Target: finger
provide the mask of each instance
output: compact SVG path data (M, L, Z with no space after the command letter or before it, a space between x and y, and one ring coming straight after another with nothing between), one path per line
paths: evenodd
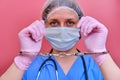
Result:
M45 36L46 34L45 25L44 20L41 20L40 23L41 26L39 28L41 32L41 34Z
M30 35L28 36L34 40L36 40L36 31L33 29L29 27L30 28L25 29L29 32L26 32Z
M81 31L84 35L84 31L87 26L85 25L88 24L89 21L87 17L84 17L84 18L81 23Z
M93 29L96 27L96 20L94 18L87 16L86 19L86 24L84 21L83 26L85 26L84 30L83 30L85 35L87 36L92 30L91 29ZM88 28L92 28L90 29ZM88 23L87 24L87 22L88 22Z
M26 28L25 28L19 32L19 36L22 37L28 37L32 35L30 34L34 34L34 31L31 31L28 27Z
M84 30L84 35L87 36L88 34L88 30L89 26L93 23L92 22L88 22L85 27Z
M87 34L88 34L92 33L95 28L96 28L96 24L95 23L91 23L93 24L90 24L87 30Z
M37 28L39 32L39 39L42 39L44 35L42 27L43 25L44 24L40 22L38 23L37 24Z
M34 27L33 27L37 34L37 36L36 41L40 41L43 37L45 35L45 31L44 22L42 21L36 21L36 23Z
M33 28L36 34L36 38L35 39L36 41L40 40L40 34L41 36L39 29L38 30L37 25L35 25L31 28Z
M86 17L82 17L79 21L77 25L78 26L76 27L81 29L81 25L85 18Z
M44 33L42 32L45 30L42 29L44 22L43 21L41 22L38 20L37 20L30 26L35 30L36 34L36 41L38 41L42 38Z
M40 20L40 21L44 26L45 24L44 20Z
M82 24L81 26L83 27L81 28L83 33L84 33L85 37L86 35L87 28L88 28L90 23L91 23L89 19L87 17Z

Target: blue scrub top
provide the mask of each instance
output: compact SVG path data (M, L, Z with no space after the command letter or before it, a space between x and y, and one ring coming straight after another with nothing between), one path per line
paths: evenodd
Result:
M58 72L58 76L59 80L84 80L86 79L85 76L84 68L82 60L80 56L77 58L71 67L67 74L65 74L61 67L55 58L52 55L52 57L55 61L57 65ZM99 67L92 58L91 56L84 56L85 61L86 63L87 69L89 80L104 80L104 79L99 68ZM35 80L38 74L38 71L43 61L49 57L37 56L33 61L29 68L26 70L23 76L22 80ZM44 67L41 72L41 74L39 80L56 80L56 76L53 63L50 61L48 61L44 66Z

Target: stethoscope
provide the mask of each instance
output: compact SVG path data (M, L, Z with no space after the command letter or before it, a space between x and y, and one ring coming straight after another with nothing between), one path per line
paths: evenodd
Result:
M55 61L55 60L52 59L50 55L41 65L38 71L38 73L36 79L37 80L39 80L42 70L43 69L45 64L46 64L47 61L51 61L54 65L55 72L56 78L56 80L58 80L58 72L57 65ZM84 55L80 56L82 60L84 69L85 75L86 80L88 80L88 76L86 64L85 60L83 56ZM49 52L52 53L53 49ZM79 52L80 52L78 49L76 50Z

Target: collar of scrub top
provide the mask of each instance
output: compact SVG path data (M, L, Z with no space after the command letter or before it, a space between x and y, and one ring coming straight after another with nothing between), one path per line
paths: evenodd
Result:
M41 74L42 68L43 68L45 63L48 61L52 61L54 65L56 76L56 80L58 80L58 71L57 66L55 62L51 57L51 55L48 57L49 58L45 60L41 65L39 69L38 76L37 74L36 80L39 80L39 78ZM86 64L85 60L82 54L81 58L83 63L85 74L85 76L86 80L88 80L88 76ZM49 54L51 54L52 54L53 50L52 48ZM64 57L66 55L64 54L62 57ZM80 52L78 49L76 50L79 52Z
M39 69L38 76L37 74L36 80L39 80L39 78L41 74L42 68L43 68L45 63L48 61L52 61L54 65L56 76L56 80L60 80L58 78L58 71L57 66L55 62L51 57L50 55L41 65ZM83 63L85 74L85 76L86 80L88 80L88 76L87 69L84 57L82 55L81 58ZM52 54L53 50L52 48L49 54ZM76 50L79 52L80 52L78 49Z

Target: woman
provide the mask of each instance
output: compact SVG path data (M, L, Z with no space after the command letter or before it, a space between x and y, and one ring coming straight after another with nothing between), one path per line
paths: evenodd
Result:
M107 52L106 45L105 45L108 32L107 28L104 25L93 18L88 16L84 17L82 12L79 6L75 0L48 0L45 5L42 14L42 19L44 19L40 21L38 20L34 22L29 26L21 31L20 31L19 35L21 46L21 54L16 57L15 58L13 63L9 69L1 76L0 80L52 80L120 80L120 70L114 62L108 52ZM79 54L74 55L76 53L80 53L80 51L76 49L75 45L77 41L82 37L80 36L84 37L85 44L88 51L86 52L94 53L108 53L106 54L101 54L97 55L77 56L75 56ZM41 56L45 54L38 55L39 53L40 48L41 50L42 39L45 35L46 38L50 43L53 48L49 53L50 54L57 55L59 56ZM47 61L41 68L41 65L48 59L52 61ZM71 55L73 56L65 56L67 55ZM54 71L57 69L57 72Z

